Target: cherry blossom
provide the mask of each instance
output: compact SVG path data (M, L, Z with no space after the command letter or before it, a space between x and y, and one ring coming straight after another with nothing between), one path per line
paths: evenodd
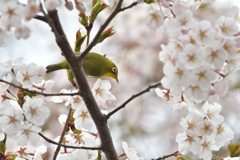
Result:
M195 69L197 67L202 65L204 61L205 56L206 58L205 52L205 48L201 47L198 48L191 44L189 44L185 46L184 51L180 53L179 58L180 61L184 64L187 69Z
M214 41L211 43L211 47L207 47L206 49L206 53L207 57L206 59L209 63L214 65L216 69L221 69L223 66L225 61L227 60L228 56L227 52L226 52L222 46L220 41Z
M24 8L21 4L17 3L17 1L10 0L8 1L1 1L0 6L0 12L2 13L1 20L4 26L5 25L7 27L16 27L20 26L21 22L21 18L23 18L24 14Z
M42 146L39 146L36 150L34 154L33 160L42 160L43 159L42 156L43 153L47 152L47 147L44 145L40 145Z
M162 25L163 23L164 17L165 17L163 13L159 10L158 10L154 9L156 10L151 10L148 14L145 20L146 24L152 29L156 29Z
M38 142L39 138L39 137L38 133L41 132L42 129L35 125L33 125L33 124L26 121L23 125L18 133L17 138L18 136L18 144L21 145L25 145L29 142L28 141L34 142Z
M232 130L230 130L232 129L226 126L224 127L221 125L220 124L217 128L216 136L215 141L216 139L216 144L219 148L220 147L224 146L225 142L228 141L232 140L234 138L234 134Z
M221 16L218 20L217 25L217 26L222 34L224 36L229 37L234 35L238 33L238 28L236 24L234 19L230 17Z
M212 158L212 150L217 150L220 148L215 145L215 141L211 138L213 137L207 136L203 136L201 140L199 149L198 153L199 157L204 159L205 160L211 160Z
M210 22L206 20L202 20L202 21L198 23L200 24L194 27L193 28L193 32L197 41L201 44L208 45L212 43L210 42L214 40L216 36L216 32L214 28L211 27L211 23Z
M191 134L187 135L185 131L184 133L178 133L177 137L176 135L176 140L179 145L178 144L178 149L180 153L184 155L190 152L190 151L194 154L196 155L198 151L199 146L198 144L200 140L201 139L196 136L192 136Z
M8 108L6 108L4 112L4 116L0 117L0 123L1 121L0 125L8 135L13 135L17 133L20 129L22 125L23 119L24 118L21 111L18 110L14 108L10 107Z
M37 125L41 125L43 124L45 119L47 119L50 114L50 110L45 106L44 101L42 98L32 98L27 97L26 100L26 101L23 106L23 110L27 120Z
M141 156L140 159L137 155L137 151L133 148L130 148L126 142L122 142L122 146L125 153L127 157L127 160L143 160L143 159Z
M20 38L27 39L30 35L30 30L27 26L22 24L21 26L17 27L15 31L15 35L17 39L22 39Z
M42 78L38 76L38 66L36 65L37 64L31 63L27 65L25 64L21 65L19 70L16 75L16 77L19 83L20 82L23 86L23 87L28 88L32 87L33 84L36 84L41 83L42 79Z
M8 88L9 86L9 84L2 82L0 82L0 94L4 93ZM2 76L4 77L2 79L8 82L11 82L12 81L12 77L10 73L6 76Z
M219 114L221 110L221 105L217 104L218 103L214 103L214 105L208 103L208 101L206 101L203 106L204 107L202 107L205 114L208 119L209 120L215 124L220 124L224 121L224 117L221 115L219 115Z
M36 0L28 0L28 3L25 10L25 19L28 21L35 16L40 9L39 5L38 5Z
M45 6L48 11L52 11L56 9L56 7L60 5L60 4L59 0L48 0L44 1Z
M6 46L5 38L6 39L9 37L7 32L6 28L0 25L0 47L2 47Z
M14 60L9 60L3 63L0 63L0 69L4 70L5 71L9 71L15 66L21 63L23 58L21 57L17 58L17 59L13 61Z
M70 160L68 159L75 160L79 160L79 156L80 157L85 160L94 160L96 159L98 155L98 151L92 150L74 150L72 153L66 154L63 155L58 157L58 160Z
M26 146L19 147L19 148L16 153L17 153L18 157L15 159L18 160L32 159L32 154L34 153L35 149L33 146L26 145Z
M182 118L180 124L183 128L185 132L186 130L186 133L193 135L199 134L198 133L198 123L200 123L203 119L204 118L200 115L194 112L189 112L187 116L185 117L187 118Z
M163 86L164 87L173 90L172 94L173 93L177 94L180 90L181 92L182 87L186 87L190 84L189 77L190 72L181 64L177 65L173 65L173 64L169 62L164 65L163 71L165 75L165 77L163 77L161 81Z
M186 10L182 10L181 13L177 14L176 17L177 18L171 19L169 21L168 26L173 29L175 28L175 29L177 28L182 29L186 29L191 27L195 25L195 24L192 11L188 9Z
M98 79L96 83L94 85L92 89L93 94L95 98L101 109L106 109L107 107L107 103L108 105L110 101L112 105L114 103L116 99L113 94L109 91L111 87L111 83L107 80L104 80Z
M199 103L203 101L207 100L208 96L209 96L208 92L204 91L198 86L193 86L191 85L186 88L185 89L184 93L182 94L184 94L186 99L190 102L195 102Z
M201 135L212 135L214 133L215 129L216 129L214 125L211 121L204 119L203 121L199 122L197 127L198 131L198 134Z
M240 23L239 10L238 6L232 6L231 10L230 11L230 16L234 18L237 23Z
M218 77L218 75L213 70L212 71L208 65L204 65L204 66L198 68L192 71L191 78L192 82L191 80L191 84L192 86L196 86L198 85L203 91L207 91L210 90L211 86L212 81L213 82L217 82L216 81Z
M69 97L68 101L69 101L70 104L71 102L71 107L74 109L79 109L77 108L85 107L85 104L82 98L78 95L74 95L74 96ZM73 90L72 93L74 93L78 92L78 90Z
M62 103L66 105L64 106L68 106L70 104L69 100L69 96L54 96L53 98L52 96L52 101L56 103ZM70 93L70 90L63 89L59 92L62 93Z
M74 124L76 128L77 129L81 130L83 128L89 128L93 126L93 121L91 117L89 112L88 111L86 107L80 107L82 108L78 108L75 112L74 111L73 118L75 118Z

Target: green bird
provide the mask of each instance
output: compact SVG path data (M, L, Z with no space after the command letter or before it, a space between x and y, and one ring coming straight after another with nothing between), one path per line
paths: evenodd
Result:
M97 53L96 53L91 52L87 54L83 61L83 67L84 71L87 76L96 77L110 77L114 79L118 82L118 70L116 65L104 55L104 56ZM70 69L66 60L63 61L59 63L50 65L46 67L47 71L46 71L47 73L58 70L63 69ZM74 53L77 54L81 54L78 52Z

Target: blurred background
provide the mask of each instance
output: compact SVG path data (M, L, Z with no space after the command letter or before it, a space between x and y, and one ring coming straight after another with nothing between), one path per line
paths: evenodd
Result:
M154 30L149 29L145 23L146 14L153 8L149 5L141 4L133 8L125 11L116 16L109 26L114 26L115 34L103 42L94 47L91 51L96 52L101 54L105 54L117 64L119 71L119 84L110 78L112 86L111 91L117 99L116 104L108 108L108 112L117 107L134 94L139 92L144 89L149 85L160 81L163 76L162 69L163 65L159 59L160 45L168 42L164 35ZM179 110L173 111L171 107L163 100L156 95L154 90L151 91L133 100L123 109L110 118L109 123L109 127L112 135L113 141L119 155L123 153L122 145L122 141L124 141L137 150L139 157L143 157L147 160L160 157L177 151L177 144L175 138L177 134L183 131L179 123L182 117L186 116L188 112L185 110ZM52 33L49 25L34 19L28 22L24 22L31 28L31 36L26 40L18 40L12 35L7 41L7 47L0 47L0 62L4 62L8 60L14 60L19 57L23 57L23 63L27 64L33 62L45 66L62 61L64 59ZM222 97L222 109L221 113L225 118L225 125L230 126L235 133L235 137L232 143L240 143L240 136L239 121L240 123L239 91L234 86L229 92L226 97ZM80 27L83 34L85 30L78 22L78 14L77 10L69 11L62 4L57 9L64 30L73 49L74 46L76 32ZM52 102L46 102L51 111L51 115L43 127L43 134L52 139L54 139L61 134L61 125L58 121L59 114L68 114L67 108L62 104L56 104ZM62 88L69 89L73 89L72 85L68 82L65 69L53 73L45 74L44 80L52 79L56 82L52 90L53 93L59 92ZM207 14L211 19L211 12L227 14L229 10L229 6L234 4L240 6L238 0L217 0L219 4L217 7L212 7L210 12L207 13L203 11L199 14ZM98 29L111 12L113 8L109 8L100 13L91 33L91 38L93 38ZM48 153L44 155L44 159L50 159L55 148L41 139L40 143L44 142L48 147ZM228 157L227 145L215 154L222 157ZM16 148L14 139L7 142L12 148ZM190 153L187 158L193 160L199 160ZM97 79L88 79L91 87ZM7 72L0 71L0 77L7 75ZM91 8L91 3L85 3L88 8ZM236 85L240 77L236 74ZM127 2L122 5L127 5L132 2ZM96 132L95 127L90 130ZM83 50L87 44L83 44ZM87 10L88 15L90 10ZM173 157L168 160L174 159Z

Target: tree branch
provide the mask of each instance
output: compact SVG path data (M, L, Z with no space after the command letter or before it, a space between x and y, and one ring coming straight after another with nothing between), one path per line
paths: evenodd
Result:
M75 146L63 145L65 144L58 143L46 137L41 133L38 133L40 136L48 142L55 145L61 146L65 148L81 149L92 150L102 150L102 147L90 147L80 146L82 147Z
M124 7L118 10L120 12L133 7L137 5L139 3L137 2L133 2L132 4L126 7Z
M72 110L71 105L69 111L64 127L64 128L62 132L61 136L58 143L61 144L63 140L63 139L68 127L68 122L70 118ZM61 147L61 145L58 145L54 153L53 160L57 160L56 159Z
M14 84L1 79L0 78L0 82L2 82L10 85L16 88L21 89L24 91L26 91L32 94L38 94L42 95L46 97L51 96L71 96L78 95L83 96L83 93L80 91L79 91L75 93L45 93L32 90L27 89L16 85Z
M150 91L150 89L158 87L161 83L162 82L157 82L156 84L150 85L145 89L138 93L134 95L133 95L121 105L112 111L107 114L105 118L107 119L111 118L109 117L111 116L121 109L125 107L128 103L137 97L145 93Z
M179 152L177 151L173 153L168 155L164 155L163 157L160 157L156 159L151 159L154 160L166 160L164 159L168 158L172 156L176 156Z
M47 23L47 19L43 16L37 15L34 17L33 18Z
M127 7L121 8L121 3L122 5L123 0L119 0L117 5L116 6L114 10L104 23L102 25L95 36L91 42L83 52L79 55L79 59L80 61L84 59L84 58L96 44L99 38L104 30L116 15L120 12L130 8L138 4L137 2L133 2L132 4Z
M111 160L117 160L119 159L113 144L112 138L105 117L101 112L98 105L95 100L85 75L82 65L82 61L83 59L93 47L97 42L101 34L110 22L115 16L119 11L118 11L121 7L123 0L119 0L116 7L113 12L99 30L96 35L92 41L80 56L76 56L73 51L69 43L63 30L56 10L52 11L49 11L46 17L50 26L52 30L55 35L57 43L68 63L70 68L73 73L79 90L84 93L82 97L95 124L98 131L101 142L101 150L105 153L106 159Z
M52 30L54 33L56 37L56 39L61 39L61 37L54 24L52 20L49 16L49 15L45 13L47 12L45 12L42 4L40 1L40 5L42 12L43 13L46 20L46 21L52 29Z

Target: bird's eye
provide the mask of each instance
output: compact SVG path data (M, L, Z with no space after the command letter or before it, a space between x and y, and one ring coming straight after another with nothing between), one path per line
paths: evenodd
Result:
M117 68L115 67L113 67L112 70L113 73L116 74Z

